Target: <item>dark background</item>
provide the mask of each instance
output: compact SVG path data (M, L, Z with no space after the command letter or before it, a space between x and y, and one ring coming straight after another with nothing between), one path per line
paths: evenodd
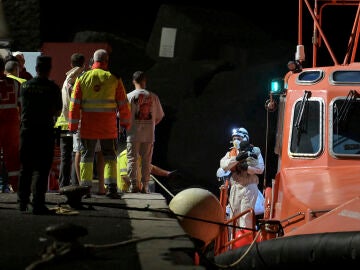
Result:
M272 40L285 40L297 45L298 39L297 29L298 21L298 0L278 1L220 1L216 3L210 3L206 1L188 1L170 0L142 2L130 1L123 1L119 2L108 0L104 0L93 3L84 0L72 1L68 0L58 1L52 1L40 0L41 42L71 42L76 32L87 31L93 31L113 33L136 38L148 42L159 8L163 4L197 7L231 12L259 27L265 32L272 36ZM324 28L329 30L325 33L337 32L336 36L329 35L329 42L337 55L343 55L348 42L349 31L342 31L342 25L352 24L352 15L355 10L349 6L348 11L339 13L337 8L327 7L325 19L326 23ZM311 34L312 22L308 19L308 23L303 26L304 30L303 45L311 48L311 38L304 33ZM329 56L326 51L320 58L324 66L332 63L326 60ZM303 2L304 18L310 19L306 6ZM348 25L345 29L351 29Z
M43 40L49 42L61 42L72 41L73 37L76 32L87 30L124 34L146 40L149 38L159 7L163 4L198 7L233 12L257 25L262 27L266 31L271 32L275 39L284 39L291 40L295 42L297 33L295 31L297 23L297 0L286 1L285 5L283 1L218 1L216 4L209 1L181 1L177 0L159 1L148 1L144 3L135 1L113 1L105 0L92 3L83 0L77 1L47 1L41 1L41 20L47 22L42 27L41 31Z

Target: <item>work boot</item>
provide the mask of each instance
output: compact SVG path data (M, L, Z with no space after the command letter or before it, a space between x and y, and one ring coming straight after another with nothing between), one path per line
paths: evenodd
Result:
M120 196L122 195L118 194L117 189L117 185L115 184L109 184L108 186L108 190L105 196L112 199L119 199L122 197Z
M28 205L30 204L30 200L28 199L19 199L18 197L17 201L18 205L18 209L22 212L25 212L29 210L29 209Z

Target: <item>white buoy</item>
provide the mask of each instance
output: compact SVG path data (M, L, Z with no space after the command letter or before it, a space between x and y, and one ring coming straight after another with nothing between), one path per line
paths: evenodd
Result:
M189 188L178 193L169 203L169 207L172 212L180 216L178 218L180 224L186 233L192 237L203 241L207 245L214 239L217 237L220 231L220 226L224 221L224 215L222 207L216 196L207 190L199 188ZM196 219L186 218L189 217L200 219L204 221L194 220ZM210 221L211 222L203 222L205 221Z

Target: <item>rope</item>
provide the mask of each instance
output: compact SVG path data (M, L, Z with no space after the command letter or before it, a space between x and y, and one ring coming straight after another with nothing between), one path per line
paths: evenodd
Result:
M152 175L151 174L151 178L159 185L173 198L175 196L163 185L162 184L159 180Z

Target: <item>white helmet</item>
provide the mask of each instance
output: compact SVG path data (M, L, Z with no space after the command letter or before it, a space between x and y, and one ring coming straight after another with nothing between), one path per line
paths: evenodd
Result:
M232 131L232 137L237 136L239 136L243 138L243 141L249 141L249 137L248 132L245 128L241 127L239 128L234 128Z

